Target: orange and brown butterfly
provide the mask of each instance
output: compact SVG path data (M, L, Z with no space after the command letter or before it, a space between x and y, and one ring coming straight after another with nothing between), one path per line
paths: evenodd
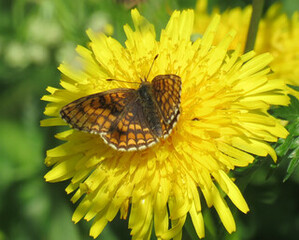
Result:
M118 88L86 96L78 99L68 104L61 109L60 114L62 118L74 128L83 131L95 134L99 134L106 143L115 149L121 151L129 151L142 150L153 145L158 142L161 137L165 138L169 136L179 117L180 111L181 77L173 74L158 75L150 82L147 81L147 76L143 81L142 78L138 89L124 88Z

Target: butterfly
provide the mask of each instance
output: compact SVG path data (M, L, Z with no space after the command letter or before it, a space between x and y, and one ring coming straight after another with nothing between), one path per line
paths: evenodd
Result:
M63 119L74 128L86 132L100 135L104 142L113 148L120 151L133 151L146 149L158 142L160 138L164 138L168 137L176 123L180 114L181 78L173 73L166 75L157 75L150 83L146 77L143 81L142 78L138 89L126 88L119 88L97 93L80 98L68 104L61 109L60 114Z

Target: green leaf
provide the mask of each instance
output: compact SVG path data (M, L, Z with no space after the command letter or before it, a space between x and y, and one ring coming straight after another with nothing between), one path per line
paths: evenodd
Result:
M278 142L282 144L275 148L277 155L282 157L283 156L287 154L290 149L298 147L298 139L299 141L298 134L299 122L298 120L294 122L293 122L286 127L290 133L286 139L282 139ZM289 153L290 155L290 152Z
M291 100L291 104L287 107L280 107L273 110L273 115L279 118L282 118L290 122L286 127L289 132L289 136L285 139L280 139L275 149L277 153L277 155L281 157L281 161L289 161L285 176L282 182L284 182L293 174L295 170L298 165L299 159L299 100L294 97L290 96Z
M290 95L289 96L291 100L291 104L290 105L286 107L284 106L273 109L273 111L272 115L285 119L289 121L291 121L298 120L299 116L299 101L294 96Z
M297 158L290 159L292 160L290 162L287 169L287 173L283 180L284 183L294 172L299 162L298 153L298 148L296 149L297 151Z

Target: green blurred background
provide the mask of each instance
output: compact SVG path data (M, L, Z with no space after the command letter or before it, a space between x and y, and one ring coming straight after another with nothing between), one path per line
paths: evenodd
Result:
M71 61L75 55L75 48L77 44L85 46L88 41L85 31L88 27L108 34L112 32L108 24L113 26L113 36L123 44L125 38L122 27L126 23L131 24L130 9L134 2L129 0L127 4L123 4L124 1L102 0L0 0L0 7L0 199L0 240L29 240L33 239L60 240L92 239L88 235L90 224L83 220L76 225L71 222L71 216L76 206L71 203L64 190L68 182L52 184L44 182L43 176L48 170L44 163L45 151L60 144L53 136L59 131L56 127L40 128L39 121L44 118L43 111L46 104L40 100L47 86L58 87L60 76L57 68L62 61ZM261 160L252 168L237 172L240 176L237 184L242 190L251 210L246 216L229 203L235 217L238 231L230 236L226 233L214 210L205 208L204 213L206 225L206 239L299 239L299 175L297 171L283 184L288 161L281 161L279 165L271 168L272 161L267 158ZM138 7L143 15L155 25L158 33L168 21L170 12L175 9L194 8L196 0L144 0ZM99 239L131 239L127 228L128 222L117 218L107 226ZM245 7L251 1L221 0L209 1L209 9L217 5L222 10L238 6ZM284 11L290 16L295 10L299 10L299 1L287 0L282 2ZM184 231L183 239L195 239L193 230L189 223ZM276 1L266 1L267 8Z

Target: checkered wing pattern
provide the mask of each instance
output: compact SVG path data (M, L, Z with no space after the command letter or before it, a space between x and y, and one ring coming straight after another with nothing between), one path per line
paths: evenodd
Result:
M165 123L170 125L177 116L179 113L180 104L181 84L181 78L176 75L171 74L167 75L159 75L155 77L152 81L152 85L153 93L155 97L155 99L160 109L163 119Z
M143 112L141 103L138 99L133 102L128 106L114 130L102 135L105 142L114 148L121 151L127 151L142 150L153 145L158 141L157 137L153 134L148 125Z
M110 131L113 126L121 117L124 111L128 104L136 98L136 93L135 89L125 89L115 89L87 96L76 100L64 106L60 112L61 117L74 128L79 130L97 134L102 134Z
M161 124L163 136L163 138L167 138L171 133L179 118L180 112L179 110L173 119L169 124L166 124L163 119L160 120Z

